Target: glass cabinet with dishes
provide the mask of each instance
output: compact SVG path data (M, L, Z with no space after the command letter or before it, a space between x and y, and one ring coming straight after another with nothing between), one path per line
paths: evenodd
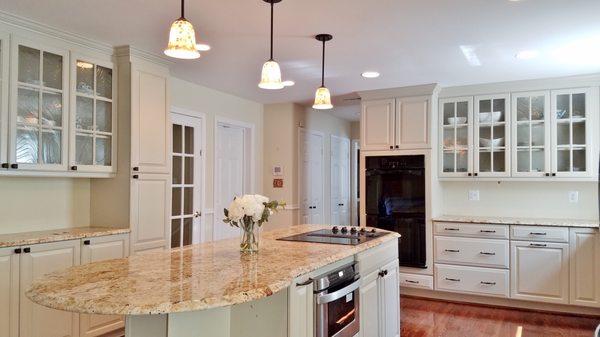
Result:
M474 133L474 176L489 177L503 177L510 176L510 143L508 138L510 130L510 112L509 108L510 104L509 95L505 94L495 95L475 96Z
M456 97L458 98L441 99L439 106L440 110L441 132L441 147L440 151L441 169L441 175L448 177L463 177L472 176L472 171L473 167L471 158L473 145L472 142L472 130L473 102L472 97Z
M72 70L71 125L70 144L72 149L70 153L70 170L97 172L109 172L113 170L114 155L113 147L115 143L113 137L115 118L115 106L113 102L114 91L113 80L113 64L105 62L93 61L72 53Z
M11 57L13 61L11 69L10 140L9 150L10 168L15 169L38 170L65 170L67 161L67 141L65 134L68 118L66 107L67 101L68 76L67 71L68 51L44 46L39 44L14 38L11 48Z

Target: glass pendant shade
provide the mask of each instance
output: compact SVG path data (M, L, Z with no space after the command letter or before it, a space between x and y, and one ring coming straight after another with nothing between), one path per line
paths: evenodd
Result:
M315 96L315 101L313 107L315 109L324 110L333 108L333 106L331 102L331 96L329 91L327 87L322 86L317 89Z
M279 64L275 60L270 60L265 62L262 69L261 77L261 81L258 86L263 89L275 90L284 88L281 77L281 72Z
M164 52L165 55L175 58L182 59L196 59L200 57L200 53L197 49L195 37L195 32L192 24L183 17L173 22L171 26L169 37L168 47Z

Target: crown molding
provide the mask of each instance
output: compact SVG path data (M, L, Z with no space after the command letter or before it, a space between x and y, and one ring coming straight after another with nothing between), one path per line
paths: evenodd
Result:
M122 46L118 46L114 48L115 56L118 58L123 58L121 57L129 58L133 57L141 59L152 63L157 64L164 66L168 68L175 64L173 61L157 54L149 52L143 50L130 45L126 45Z
M361 99L366 100L372 100L393 98L400 97L430 96L439 93L439 85L435 83L431 83L433 84L428 84L385 89L364 91L357 92Z

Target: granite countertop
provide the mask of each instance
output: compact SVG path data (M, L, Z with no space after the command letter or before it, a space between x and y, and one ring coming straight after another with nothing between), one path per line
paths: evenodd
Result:
M29 245L79 239L121 234L126 234L130 232L129 228L92 227L77 227L75 228L70 228L51 230L28 232L8 234L0 234L0 248L18 246Z
M264 298L288 287L295 278L368 249L399 237L398 233L390 233L373 240L354 246L282 241L277 241L278 238L330 227L321 225L302 225L262 233L259 254L244 255L239 252L239 238L199 244L177 249L137 254L127 258L94 263L70 268L64 271L47 275L35 282L26 294L34 302L56 309L82 313L113 314L129 315L156 314L202 310L233 305Z
M539 226L577 227L584 228L600 228L598 220L565 219L535 218L505 217L495 217L473 216L464 216L445 215L433 218L433 222L448 222L471 223L494 224L528 225Z

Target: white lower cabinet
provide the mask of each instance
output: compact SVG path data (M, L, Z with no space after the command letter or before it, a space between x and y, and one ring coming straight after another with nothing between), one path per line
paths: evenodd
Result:
M399 273L399 280L400 286L405 287L425 289L433 290L433 276L429 275L413 274L403 273Z
M511 244L511 297L517 299L554 303L569 304L569 244L565 243L512 241Z
M381 305L381 310L380 317L383 318L381 331L384 333L380 336L387 337L400 337L400 320L399 275L399 262L396 260L382 267L383 276L380 279L381 287L380 291Z
M0 336L7 337L18 337L18 329L19 293L19 255L15 253L15 247L9 248L0 248Z
M480 295L500 297L509 297L509 271L503 269L483 268L437 264L435 265L436 285L436 289L445 291L476 294Z
M169 243L169 220L171 209L171 188L169 175L153 174L137 174L133 176L131 184L131 226L132 230L131 235L131 248L132 252L137 252L160 247L168 247Z
M19 322L20 328L19 337L73 337L79 335L79 315L73 313L46 308L31 301L26 297L25 293L35 279L49 273L62 270L80 264L80 239L60 242L33 245L24 247L20 260L20 309Z
M363 276L360 289L360 317L361 337L378 337L380 328L379 323L380 298L379 291L379 270L376 270L365 276Z
M312 337L314 334L314 319L313 286L313 280L307 275L298 278L294 280L289 288L288 297L288 323L288 337Z
M600 235L598 229L580 228L570 228L570 303L576 305L596 307L600 307Z
M81 263L84 264L106 260L123 258L129 256L129 242L128 235L115 235L117 236L100 237L83 240L81 255ZM98 315L80 314L80 337L93 337L102 335L124 327L124 319L122 316L106 315Z

